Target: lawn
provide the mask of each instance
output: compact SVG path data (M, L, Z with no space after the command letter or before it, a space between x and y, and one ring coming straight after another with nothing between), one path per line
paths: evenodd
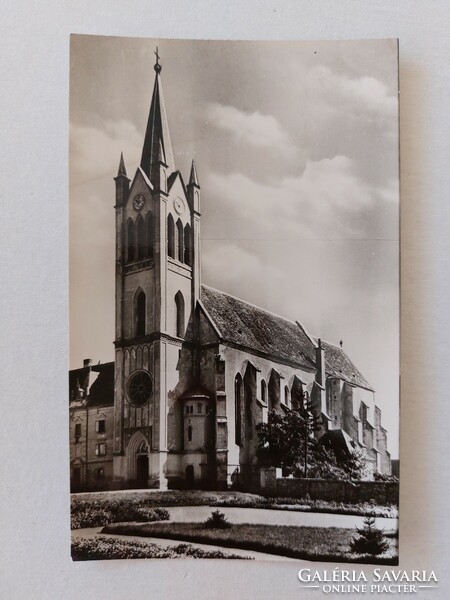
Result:
M266 525L258 524L234 524L228 529L206 529L203 523L135 523L113 524L106 526L101 532L113 534L166 538L262 552L300 559L324 561L398 565L396 538L389 538L390 547L383 555L375 557L350 553L350 542L355 532L349 529Z
M185 558L204 559L247 559L245 557L228 552L224 552L220 550L208 550L194 547L189 544L183 543L167 548L162 548L156 544L131 540L118 540L114 538L77 538L72 540L71 549L73 561L92 560L117 559L152 558L175 559Z
M127 505L129 509L136 508L146 509L162 507L179 506L200 506L198 505L251 508L263 508L277 510L289 510L303 512L317 512L394 518L398 517L398 508L391 505L383 506L372 503L346 504L332 501L312 500L308 498L267 498L259 495L234 491L226 491L222 492L193 490L189 491L134 491L72 494L72 519L77 519L77 515L95 508L96 511L115 511L121 506ZM105 520L99 523L76 526L92 526L106 524L112 520ZM143 519L120 519L123 520L141 520ZM114 517L113 521L121 520Z

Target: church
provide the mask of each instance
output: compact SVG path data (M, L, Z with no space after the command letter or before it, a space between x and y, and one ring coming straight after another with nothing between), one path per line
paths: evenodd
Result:
M161 65L157 55L154 86L140 164L131 180L128 176L122 154L115 182L115 273L115 362L94 365L86 358L82 367L69 372L70 452L71 490L115 489L131 487L228 489L231 485L248 490L258 490L259 475L257 426L274 410L288 413L308 400L321 423L318 437L325 435L348 450L363 449L371 473L391 473L386 431L381 424L381 412L375 403L374 390L341 347L311 336L299 321L291 321L201 283L201 187L194 161L186 184L175 164L161 84Z

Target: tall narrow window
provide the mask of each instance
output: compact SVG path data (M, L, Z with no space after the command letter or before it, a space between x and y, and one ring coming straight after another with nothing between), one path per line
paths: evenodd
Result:
M179 290L175 297L175 335L178 337L184 337L185 329L184 316L185 310L184 303L184 299L182 294Z
M285 406L290 407L290 394L288 386L285 386L284 391L284 400Z
M192 426L189 425L188 428L188 432L187 430L188 436L188 441L191 442L192 440L192 435L193 431Z
M241 446L241 414L242 392L242 379L239 373L235 378L235 443L239 446Z
M175 230L174 221L172 215L169 215L167 221L167 250L168 254L171 258L175 258Z
M261 382L261 401L264 403L268 402L267 401L267 388L266 383L263 379Z
M141 215L139 215L136 225L137 235L137 256L138 260L144 259L146 252L146 241L145 236L146 238L145 224L143 219Z
M181 262L183 262L184 256L184 241L183 228L182 224L180 220L178 220L175 227L175 258Z
M140 291L137 297L136 304L136 335L139 336L145 335L146 325L146 299L144 291Z
M151 212L147 213L146 222L146 257L151 259L153 258L154 242L154 225L153 216Z
M136 257L136 242L135 227L133 221L129 220L127 228L127 261L130 262L134 261Z
M189 224L187 224L184 230L184 263L192 267L192 253L191 232L191 228Z

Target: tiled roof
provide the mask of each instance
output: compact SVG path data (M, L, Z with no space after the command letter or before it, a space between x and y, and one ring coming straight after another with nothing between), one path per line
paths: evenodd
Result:
M314 344L299 324L271 313L227 294L206 286L202 286L201 295L201 302L218 330L221 338L226 341L309 368L313 368L315 364L315 355Z
M339 347L322 340L322 345L325 351L326 372L327 376L336 377L344 380L355 385L369 390L374 391L372 387L353 363L343 350L343 349Z

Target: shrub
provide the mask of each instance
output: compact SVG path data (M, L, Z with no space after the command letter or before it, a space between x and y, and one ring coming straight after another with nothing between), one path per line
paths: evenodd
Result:
M205 522L205 527L209 529L227 529L232 527L231 523L227 519L224 514L218 510L212 511L211 515Z
M157 507L151 508L134 503L122 500L105 501L83 502L77 502L72 504L71 517L71 529L78 529L82 528L103 526L109 523L133 521L146 522L169 520L170 516L168 509Z
M367 516L364 520L364 528L356 528L358 535L352 539L350 546L351 551L360 554L368 554L374 556L381 554L389 548L389 544L384 535L384 530L378 529L375 525L375 518L371 516Z

